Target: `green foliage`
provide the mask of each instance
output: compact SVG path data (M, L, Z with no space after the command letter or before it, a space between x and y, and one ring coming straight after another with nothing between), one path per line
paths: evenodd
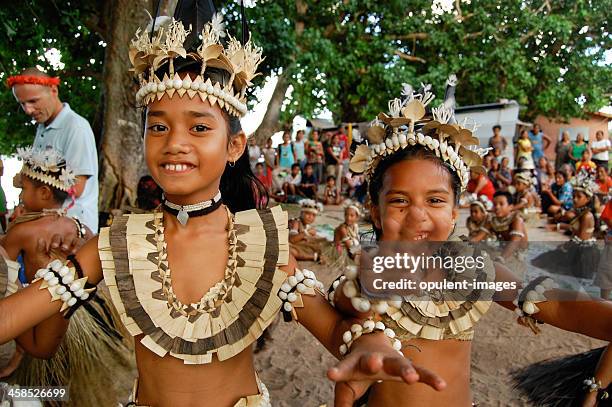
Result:
M403 81L417 86L421 82L431 82L438 94L442 94L445 80L453 72L460 78L456 97L460 105L494 102L501 98L515 99L527 107L525 117L532 118L539 114L555 117L581 116L584 112L595 111L610 103L612 68L604 63L604 51L610 49L609 12L612 8L612 0L572 0L558 1L536 0L463 0L450 2L453 10L436 14L432 11L432 0L398 0L384 1L362 0L300 0L258 0L256 8L247 9L255 41L262 45L267 56L265 73L287 71L293 90L284 113L285 121L296 114L314 116L326 107L333 112L336 120L356 121L369 120L386 105L387 100L398 95ZM587 103L581 106L574 100L584 94ZM406 60L399 57L396 51L419 59ZM300 3L306 6L306 13L297 12ZM237 5L228 3L227 7L237 9ZM303 31L299 32L298 22L303 24ZM415 39L410 34L423 33Z
M292 87L282 118L287 122L296 114L315 116L325 109L332 111L336 120L355 121L371 120L376 113L386 108L387 100L398 95L403 83L431 82L440 96L449 73L456 73L459 79L456 97L460 105L492 102L502 98L511 98L526 106L526 119L541 114L553 117L569 117L596 110L610 103L612 68L604 63L604 51L610 49L609 11L612 7L612 0L490 0L452 1L449 13L433 14L431 0L257 0L257 6L246 10L254 41L263 46L266 58L255 84L261 84L267 75L285 73ZM101 115L101 77L105 50L97 33L105 2L101 0L24 0L0 9L0 81L26 67L38 64L63 78L59 95L92 123ZM6 87L0 96L0 153L12 153L16 146L31 143L35 130ZM236 36L240 34L240 9L235 1L226 0L223 5L228 27ZM55 72L43 55L51 47L61 52L64 69ZM574 101L582 95L587 99L583 107Z
M21 110L12 93L6 86L8 76L18 74L23 68L39 65L51 75L59 76L62 82L59 89L61 100L69 103L73 109L93 123L100 105L102 70L105 50L100 36L86 28L95 23L101 12L96 0L82 1L24 0L13 3L11 7L0 7L0 58L0 79L3 83L0 97L0 154L12 154L17 146L32 144L35 133L35 127ZM64 68L56 70L44 56L46 51L53 48L59 50Z

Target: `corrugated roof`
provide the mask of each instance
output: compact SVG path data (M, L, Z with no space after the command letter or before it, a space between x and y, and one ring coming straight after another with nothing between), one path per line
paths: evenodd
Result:
M307 121L307 125L314 128L324 130L337 128L338 126L331 121L326 119L320 119L314 118L312 119L308 119Z

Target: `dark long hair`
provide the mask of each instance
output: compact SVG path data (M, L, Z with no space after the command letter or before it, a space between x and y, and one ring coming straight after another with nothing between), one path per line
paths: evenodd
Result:
M263 184L253 173L250 164L247 147L245 150L238 160L232 166L228 163L221 177L220 188L224 204L234 213L240 211L251 209L266 209L269 199L267 190ZM230 116L223 110L223 115L227 118L230 132L228 139L228 144L230 138L242 131L240 120L234 116Z
M454 205L458 204L461 192L461 183L458 175L449 165L436 156L434 152L420 145L414 145L414 146L399 150L389 157L382 160L376 168L372 176L368 186L368 190L372 205L379 206L379 194L383 184L384 176L388 169L399 162L418 159L427 160L435 163L448 172L451 178L451 185L454 196ZM376 240L380 240L382 236L382 230L373 225Z

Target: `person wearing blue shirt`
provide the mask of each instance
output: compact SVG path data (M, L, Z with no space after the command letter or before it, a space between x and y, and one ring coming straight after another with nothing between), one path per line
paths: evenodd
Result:
M98 161L96 144L92 129L87 120L73 111L67 103L62 103L59 98L58 87L59 80L50 77L36 68L26 68L14 81L12 87L13 94L25 113L38 123L33 148L42 150L52 148L58 151L65 157L66 161L77 177L77 181L75 187L76 201L68 210L68 215L79 218L93 233L97 233L98 227ZM72 202L68 200L63 207L69 207Z
M540 127L538 124L534 124L533 129L528 133L529 139L532 145L533 150L532 155L534 162L538 162L539 159L544 156L544 151L547 149L551 142L551 139L542 132Z
M573 205L573 189L571 183L568 181L565 173L561 171L557 171L555 175L555 181L551 186L543 185L541 193L542 195L542 211L552 216L560 215L565 211L572 209Z

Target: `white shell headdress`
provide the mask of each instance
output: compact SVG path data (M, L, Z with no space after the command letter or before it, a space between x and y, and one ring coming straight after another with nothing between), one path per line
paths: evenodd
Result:
M585 193L588 197L592 197L595 194L599 192L600 188L596 181L592 175L585 171L579 171L577 175L570 181L572 185L574 191L580 191Z
M321 203L311 199L304 199L299 202L302 211L308 212L312 212L316 214L317 214L323 211L323 206Z
M368 143L358 146L350 163L350 171L358 174L365 173L366 179L370 179L375 169L381 161L398 151L418 144L434 152L436 156L449 165L458 174L463 190L468 184L470 170L482 173L486 171L482 165L482 158L489 150L478 148L479 142L473 135L474 128L468 129L465 122L461 125L454 123L454 109L446 103L437 108L432 108L432 117L426 116L426 107L435 97L430 91L430 85L423 85L420 91L414 92L410 86L404 86L403 97L389 101L389 114L380 113L367 131ZM454 86L449 77L449 86Z
M181 97L186 93L190 99L199 96L202 101L208 100L211 105L217 104L232 116L241 117L247 113L246 96L247 88L252 85L252 79L257 76L257 67L262 61L262 49L252 44L250 39L243 44L235 38L226 33L221 15L215 14L210 21L204 25L200 33L201 42L197 48L190 52L184 48L184 43L192 28L186 29L182 22L166 16L157 17L156 21L161 20L163 24L156 25L154 34L150 35L148 30L143 31L139 29L131 43L129 53L132 69L140 83L140 88L136 95L136 100L139 105L146 105L166 94L171 97L176 93ZM200 63L200 73L193 79L186 75L182 78L174 71L174 59L178 58L191 59ZM228 72L230 80L224 85L214 83L209 79L203 79L207 68L213 68ZM168 63L168 72L159 77L156 71ZM226 35L228 39L225 45L221 42Z
M62 155L55 149L38 150L31 147L17 149L18 158L23 161L23 165L21 173L33 179L37 180L62 191L68 192L76 184L76 176L66 164L66 162Z

